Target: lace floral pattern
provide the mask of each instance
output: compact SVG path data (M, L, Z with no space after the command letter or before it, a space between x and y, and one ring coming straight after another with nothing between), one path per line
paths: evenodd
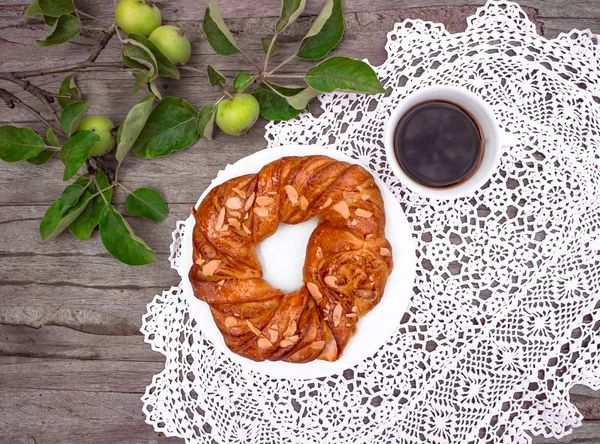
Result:
M388 61L375 68L390 93L385 98L336 93L320 97L324 112L318 118L306 113L291 121L268 124L266 136L270 147L291 143L325 145L356 158L382 178L397 196L412 227L417 247L417 275L410 309L390 340L371 358L340 374L308 381L273 379L246 371L211 346L190 316L182 291L176 286L153 299L141 328L152 348L166 356L165 370L154 377L143 398L146 420L159 432L185 438L187 442L272 444L276 443L483 442L529 443L527 432L559 437L581 424L581 416L569 402L568 389L577 383L600 389L600 309L596 307L600 285L600 158L600 46L597 35L575 30L550 41L540 36L517 3L490 2L471 17L466 32L450 35L442 25L415 20L398 23L387 39ZM386 118L405 95L431 83L464 86L490 103L502 128L519 139L517 145L503 153L500 167L488 184L469 198L435 202L424 199L400 186L387 166L382 140ZM181 224L177 227L171 252L172 264L178 263Z

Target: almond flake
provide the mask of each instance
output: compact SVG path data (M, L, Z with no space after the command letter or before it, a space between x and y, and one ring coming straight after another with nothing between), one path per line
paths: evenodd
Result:
M241 218L241 216L242 216L240 212L236 211L230 211L229 214L233 218Z
M265 194L272 195L277 195L277 192L275 191L270 191ZM275 184L276 183L278 182L274 180Z
M293 335L294 335L297 329L297 325L296 321L292 320L283 334L284 337L288 338Z
M200 257L199 258L195 260L195 264L199 266L203 264L206 261Z
M364 201L366 201L370 199L370 196L365 194L363 194L362 196L361 194L361 199Z
M242 190L238 189L240 188L233 187L232 190L233 191L239 196L243 199L247 198L246 197L246 193Z
M350 318L357 318L358 315L355 313L350 313L345 315L347 316L345 317Z
M203 274L207 276L212 276L221 264L221 260L211 260L203 266L202 271Z
M357 208L355 211L356 216L366 218L371 218L372 216L372 212L365 210L361 208Z
M225 280L223 279L219 281L218 280L218 285L221 286L225 283Z
M368 302L370 302L376 299L378 295L377 291L360 289L359 290L355 290L353 291L354 295Z
M332 204L332 199L330 198L328 198L322 206L321 208L323 209L326 208Z
M267 217L269 213L268 209L263 207L256 207L252 209L254 210L253 211L257 216L262 217Z
M352 324L350 323L346 323L346 327L352 327Z
M343 309L340 303L337 303L333 311L332 318L334 326L335 327L339 326L341 320Z
M341 201L336 203L333 207L333 209L340 213L344 219L348 219L350 216L350 211L348 206L346 202L345 201Z
M337 288L337 284L336 283L337 281L337 277L333 276L329 275L331 276L327 276L324 278L324 282L329 286L333 288Z
M362 186L358 186L356 187L357 191L361 192L363 190Z
M215 224L215 229L216 231L220 231L222 228L224 222L225 216L225 208L223 207L220 211L218 215L217 220Z
M270 328L271 328L277 331L278 333L279 329L279 326L276 324L272 324Z
M296 343L299 339L299 335L294 335L287 338L287 339L293 342L294 343Z
M304 211L308 208L309 204L309 203L305 196L301 196L299 199L299 204L302 211Z
M229 226L230 225L227 224L223 225L220 231L224 232L227 231L228 231Z
M267 332L270 341L273 343L274 343L277 341L278 337L278 331L268 327Z
M230 226L237 228L241 227L240 226L240 222L236 219L232 219L228 220Z
M382 247L381 249L380 247L380 255L383 256L391 256L391 253L389 249L387 248Z
M266 338L262 337L258 339L257 344L260 349L267 349L273 346L273 344Z
M257 205L261 207L264 207L272 204L276 201L271 197L269 196L257 196L255 200Z
M239 197L231 197L226 200L225 205L228 208L232 210L238 210L242 208L243 207L242 202Z
M298 193L295 188L291 185L286 185L284 188L286 192L288 198L294 206L298 203Z
M244 207L244 211L246 211L247 212L252 206L254 202L255 196L256 196L254 192L253 192L248 199Z
M323 340L313 342L310 346L310 348L317 350L321 350L325 345L325 341Z
M315 284L311 282L307 283L307 288L315 300L319 301L322 299L322 295L318 288L316 284Z
M358 221L359 220L353 219L350 223L350 225L355 226L357 225Z
M352 308L352 312L355 313L357 312L357 307L355 304Z
M283 339L279 344L280 347L283 348L288 347L295 344L294 343L288 339Z
M249 216L249 213L245 213L244 217L242 218L245 220L247 220Z
M246 319L246 323L251 332L255 334L257 336L261 336L262 332L255 326L254 325L251 321L247 320Z
M375 236L372 234L367 234L365 238L367 240L369 240L373 238Z
M230 328L237 325L237 320L234 316L230 316L226 318L225 317L224 324L226 328Z
M251 233L251 232L249 228L245 225L242 225L242 227L245 233L247 233L249 236Z
M373 276L369 276L369 279L372 283L374 280Z
M220 237L228 236L232 234L228 231L222 231L219 233Z

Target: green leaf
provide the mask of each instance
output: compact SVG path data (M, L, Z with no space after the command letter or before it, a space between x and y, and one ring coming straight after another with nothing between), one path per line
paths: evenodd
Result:
M117 259L122 262L129 265L142 265L157 261L154 253L145 243L142 239L136 236L130 226L122 216L116 210L113 205L105 207L100 218L99 227L102 241L107 251Z
M309 69L305 77L306 83L317 91L324 92L331 92L336 90L351 91L373 94L385 93L386 91L381 84L374 70L365 62L345 57L332 57Z
M39 7L43 14L52 17L59 17L63 15L69 14L75 11L73 0L38 0Z
M271 38L261 38L261 42L264 53L266 54L269 49L270 41L271 43ZM273 56L277 52L278 46L278 44L276 40L272 44L269 56L269 57Z
M283 30L297 19L303 11L305 7L306 0L282 0L282 6L280 16L276 24L276 28L275 29L277 33L281 33Z
M158 74L165 77L176 79L180 79L180 74L178 69L168 57L162 53L158 47L151 41L142 35L133 33L128 35L128 38L137 41L148 49L154 55L157 65Z
M234 78L233 86L236 92L242 92L255 80L255 76L251 75L247 72L241 72Z
M232 55L238 53L239 49L234 39L222 18L217 0L210 0L203 21L203 29L207 37L209 43L215 52L222 55Z
M61 15L55 23L50 34L43 40L36 40L39 46L43 47L55 45L63 43L71 39L79 34L81 30L81 23L79 19L72 15Z
M149 188L139 188L132 193L128 195L126 199L126 209L133 215L138 216L157 222L162 222L168 216L168 208L163 198L156 190Z
M39 154L45 149L45 145L43 139L36 133L30 129L26 128L19 128L12 126L0 126L0 159L9 162L15 162L36 157Z
M60 215L64 215L68 210L76 204L80 197L86 190L90 182L88 177L86 186L79 183L74 183L67 186L58 200L59 204L58 208Z
M81 93L76 84L75 79L73 75L68 75L63 81L59 89L59 94L64 95L71 95L71 99L62 98L58 98L57 100L60 106L64 109L73 103L77 102L81 100Z
M196 127L197 111L184 99L172 97L165 97L154 109L150 115L143 129L131 149L132 153L138 157L147 158L153 158L167 155L176 150L181 150L193 144L198 139L198 131Z
M58 137L57 137L52 128L49 127L46 132L46 138L48 142L51 146L58 147L60 144Z
M81 101L72 103L64 109L61 115L60 122L62 128L69 136L75 132L82 118L83 114L86 110L89 105L89 101Z
M154 81L152 81L146 84L149 93L150 92L156 99L161 100L163 98L158 87Z
M131 148L141 132L152 111L152 107L154 102L154 97L149 95L144 98L129 111L119 130L119 139L116 152L116 158L120 164Z
M93 145L100 140L99 136L91 131L77 131L67 140L61 149L60 154L60 159L65 166L65 171L63 177L63 182L73 177L85 162L88 157Z
M85 191L74 206L70 208L64 213L61 210L61 204L60 199L54 202L45 213L40 224L39 230L41 237L44 242L53 238L66 229L84 210L90 201L92 195L89 191Z
M321 12L313 24L311 28L301 43L297 55L301 59L313 60L322 58L336 46L342 38L344 31L344 21L342 7L342 0L327 0Z
M29 19L42 19L43 17L43 13L39 5L38 0L34 0L33 2L28 8L26 12L26 18Z
M123 61L127 66L145 71L148 73L148 78L147 82L154 80L157 76L158 72L158 63L155 56L149 48L143 44L131 38L123 39ZM138 82L140 79L137 75Z
M212 135L214 127L214 121L216 113L217 107L214 103L206 105L200 110L196 123L197 130L200 136L205 138L212 141Z
M57 153L58 151L54 149L45 149L34 157L25 160L29 163L37 166L41 165L45 163ZM59 141L52 128L48 127L46 134L46 139L50 146L59 147Z
M139 70L139 71L132 72L129 74L133 75L136 80L133 86L132 87L132 93L136 93L141 87L142 86L152 81L151 78L151 74L147 71L143 70Z
M48 149L41 152L41 153L34 157L25 160L29 163L37 166L41 165L45 163L57 153L57 151Z
M94 197L92 201L77 218L69 225L69 229L74 236L81 240L89 240L94 229L98 225L102 212L106 206L105 199L109 204L112 198L113 189L111 188L103 192L105 200L99 195ZM97 170L95 177L100 189L106 189L110 186L107 176L101 170ZM100 190L92 183L89 190L94 194Z
M266 119L271 120L288 120L297 116L301 111L293 107L288 103L287 98L294 96L304 90L303 88L290 88L277 85L269 82L274 91L263 82L251 93L258 101L260 105L260 115Z
M207 73L209 81L213 87L214 86L215 86L226 83L226 79L223 74L210 65L207 65Z
M293 96L287 98L288 103L293 107L298 110L304 110L308 107L308 103L320 93L311 87L307 87L297 94Z

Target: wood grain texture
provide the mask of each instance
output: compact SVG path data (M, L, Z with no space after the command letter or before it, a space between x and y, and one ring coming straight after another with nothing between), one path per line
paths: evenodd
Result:
M0 443L21 444L97 444L178 443L182 440L160 436L144 423L140 397L153 375L163 368L163 357L144 343L138 331L147 304L156 293L178 284L177 274L169 269L167 261L171 234L177 220L187 218L189 208L222 167L264 147L264 121L260 121L247 136L235 139L219 135L214 142L200 141L190 148L162 159L146 160L127 157L120 177L129 188L151 186L159 190L169 203L170 215L161 225L128 217L131 224L157 253L157 263L136 269L118 263L104 251L97 233L87 242L77 241L67 232L48 244L39 242L38 224L48 205L59 196L65 185L60 181L62 166L57 160L37 168L25 163L0 165ZM385 60L384 40L394 24L408 18L442 22L451 33L465 29L466 19L484 2L480 0L344 0L347 35L334 54L342 54L380 64ZM0 9L0 71L32 69L85 60L100 38L98 32L86 32L69 44L39 49L34 42L48 31L41 23L23 21L24 0L3 0ZM241 46L257 61L264 56L258 39L270 34L279 10L280 0L220 1L223 13ZM548 38L576 27L600 31L600 0L569 2L562 0L523 0L524 9ZM142 94L128 95L133 80L126 72L112 70L77 73L78 84L91 103L89 113L104 113L118 123ZM217 57L201 35L200 24L207 1L179 0L157 1L166 22L179 22L195 41L191 65L202 68L211 63L230 76L246 64L241 57ZM600 394L586 387L574 387L571 399L589 421L561 441L534 437L533 443L600 443ZM196 108L218 97L202 74L183 70L180 82L160 80L158 84L163 95L185 96ZM304 15L281 36L279 53L272 62L277 63L296 47L325 0L310 1ZM111 20L111 0L75 0L81 10ZM0 122L42 128L26 113L0 106ZM55 90L65 75L50 75L34 79L36 85ZM98 61L118 60L120 48L115 38L102 53ZM293 61L281 72L296 73L306 69L307 62ZM1 85L28 103L38 105L13 85ZM115 201L121 210L125 195L116 191Z

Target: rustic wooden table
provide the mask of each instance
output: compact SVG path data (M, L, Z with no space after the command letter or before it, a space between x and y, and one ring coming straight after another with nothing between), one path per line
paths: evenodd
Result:
M236 139L220 135L212 144L202 140L188 150L157 160L127 159L121 179L131 188L150 185L161 191L169 203L170 215L164 223L156 224L130 220L157 253L158 262L136 269L118 263L105 252L96 233L90 241L80 243L67 233L44 245L39 241L38 224L46 208L62 192L61 166L57 160L36 168L24 162L13 164L0 163L0 442L13 444L90 443L177 443L181 440L160 436L144 423L140 397L152 376L163 368L163 356L152 351L140 335L141 318L154 294L179 283L167 260L174 222L187 217L189 208L221 167L264 147L263 120L245 137ZM409 17L444 23L452 33L465 29L465 18L474 13L483 0L345 0L346 35L337 52L379 64L385 59L385 36L395 23ZM98 33L88 33L65 45L41 49L34 42L46 32L40 23L25 23L23 0L0 1L0 72L60 65L84 60L97 44ZM576 27L600 32L600 0L523 0L523 6L545 36L552 37ZM251 56L262 57L258 38L269 34L279 10L279 0L221 1L222 10L238 40ZM76 77L85 97L91 100L90 112L104 113L119 123L137 98L127 93L133 81L127 73L116 71L79 72ZM166 22L179 22L195 38L191 65L203 68L210 62L228 74L239 68L240 57L216 57L199 32L206 1L157 1ZM571 398L586 418L583 426L559 442L600 443L600 394L583 387L574 388ZM198 107L216 98L203 75L186 71L179 82L159 82L164 95L181 95ZM112 1L75 0L80 10L112 21ZM40 127L27 113L1 106L0 123ZM281 39L280 48L291 49L307 29L309 17L301 18ZM98 60L119 60L119 44L113 38ZM37 77L38 85L55 89L65 75ZM309 2L305 15L317 15L323 0ZM9 83L1 85L28 101L29 97ZM287 65L289 73L302 67L301 62ZM558 442L534 437L534 443ZM116 195L116 200L122 207L123 195Z

